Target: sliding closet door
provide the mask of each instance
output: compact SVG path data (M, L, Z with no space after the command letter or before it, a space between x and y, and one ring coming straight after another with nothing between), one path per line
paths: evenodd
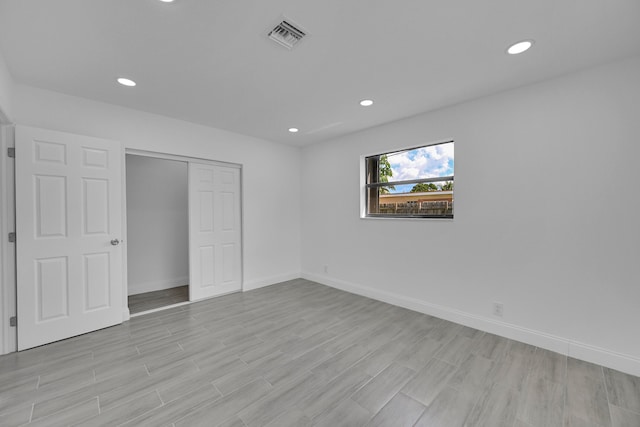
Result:
M190 296L192 301L241 290L241 223L240 192L240 169L236 167L189 162L189 220Z

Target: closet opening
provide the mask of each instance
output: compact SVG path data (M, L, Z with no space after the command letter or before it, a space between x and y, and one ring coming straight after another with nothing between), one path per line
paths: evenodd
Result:
M125 157L126 177L127 272L128 288L128 306L131 315L189 302L190 298L189 289L189 162L127 153Z

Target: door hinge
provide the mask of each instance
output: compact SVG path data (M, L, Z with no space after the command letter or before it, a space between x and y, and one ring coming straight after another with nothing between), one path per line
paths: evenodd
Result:
M10 232L8 235L8 240L11 244L12 243L16 242L16 233L14 232Z
M16 327L17 325L17 317L15 316L11 317L10 316L9 323L10 327Z
M15 158L15 148L13 147L8 147L7 152L8 157L13 158Z

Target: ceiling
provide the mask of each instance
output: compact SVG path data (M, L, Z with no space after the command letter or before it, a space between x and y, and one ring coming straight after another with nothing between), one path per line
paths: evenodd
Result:
M605 62L640 54L640 1L636 0L257 0L175 0L174 4L153 0L0 0L0 49L16 82L177 118L292 145L306 145L448 105L513 88ZM266 33L284 17L303 28L309 35L290 51L268 39ZM535 39L533 49L515 57L504 53L509 44L524 39ZM114 80L121 75L138 81L135 88L120 87ZM376 101L372 107L361 107L358 102L367 97ZM288 133L290 126L301 129L297 134Z

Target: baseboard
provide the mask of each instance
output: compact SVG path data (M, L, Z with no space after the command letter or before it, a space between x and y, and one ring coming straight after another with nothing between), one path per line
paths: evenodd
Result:
M128 288L128 296L149 292L170 289L175 287L187 285L189 282L189 277L181 277L179 278L175 278L158 281L147 282L141 283L133 284L129 281Z
M616 370L640 377L640 359L624 354L605 349L580 342L570 341L568 356L600 365Z
M622 354L562 337L475 315L443 306L385 291L313 273L303 272L302 278L345 291L416 311L511 339L529 344L575 358L600 365L636 376L640 376L640 359L629 355Z
M298 270L297 272L292 272L280 275L272 276L265 278L246 281L243 284L242 291L244 292L264 287L283 282L300 278L302 276Z

